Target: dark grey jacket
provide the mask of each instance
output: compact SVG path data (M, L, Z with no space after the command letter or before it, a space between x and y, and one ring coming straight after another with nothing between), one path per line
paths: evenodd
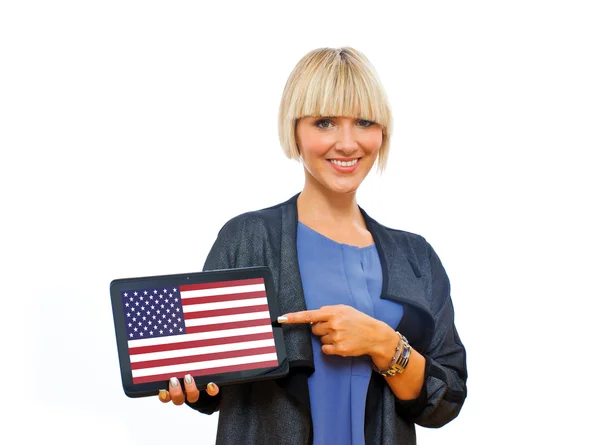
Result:
M449 281L440 260L429 244L421 236L384 227L371 218L361 209L368 228L374 238L383 269L382 298L404 304L404 314L397 330L406 336L412 346L426 357L425 383L419 398L409 401L398 400L380 375L373 372L368 390L365 417L366 444L396 445L416 444L414 423L427 427L440 427L457 417L465 399L467 374L465 350L455 328ZM307 380L314 370L310 327L306 325L284 325L285 346L290 364L290 372L287 378L223 387L217 397L210 397L204 391L198 403L188 405L207 414L220 410L216 444L312 444L312 428ZM232 219L222 228L205 264L204 270L257 266L268 266L272 272L282 314L306 309L297 257L296 239L298 219L297 195L286 202L263 210L243 214Z

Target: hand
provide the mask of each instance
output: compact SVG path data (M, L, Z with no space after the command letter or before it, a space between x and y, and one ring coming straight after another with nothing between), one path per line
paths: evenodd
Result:
M333 306L324 306L319 309L286 314L279 319L281 323L312 323L312 333L319 336L322 343L322 351L327 355L354 356L369 355L375 363L387 367L392 359L398 340L394 330L386 324L367 315L347 305L337 305Z
M194 380L189 373L184 377L184 388L183 390L177 377L172 377L169 381L169 390L159 390L159 400L164 403L167 403L171 401L176 405L182 405L186 400L190 403L194 403L198 401L200 394ZM211 396L215 396L218 394L219 390L218 386L211 382L207 386L206 392Z

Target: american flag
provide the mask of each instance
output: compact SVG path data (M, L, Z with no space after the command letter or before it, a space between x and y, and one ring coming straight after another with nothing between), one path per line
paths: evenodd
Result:
M279 366L278 362L266 295L264 279L250 279L226 281L165 287L128 290L121 292L128 340L128 348L134 384L166 380L173 376L181 378L186 374L198 376Z

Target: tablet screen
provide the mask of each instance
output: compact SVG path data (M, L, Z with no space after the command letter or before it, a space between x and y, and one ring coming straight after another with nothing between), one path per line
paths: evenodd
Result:
M197 378L210 376L215 383L246 381L263 376L281 366L284 352L279 350L273 321L280 314L272 313L275 298L269 298L270 280L263 267L230 270L181 275L115 280L111 288L121 367L125 392L131 396L152 388L154 393L163 388L170 377L182 378L187 374L193 375L198 383L203 381Z

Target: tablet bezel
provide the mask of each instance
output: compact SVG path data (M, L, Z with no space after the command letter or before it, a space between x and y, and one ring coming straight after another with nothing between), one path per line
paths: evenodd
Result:
M269 311L279 366L252 370L238 371L194 377L198 389L205 389L208 383L213 382L220 386L283 377L287 374L289 369L282 328L277 322L277 318L280 314L279 306L274 288L272 275L268 267L248 267L248 268L228 269L181 274L114 279L110 284L110 290L122 383L123 389L126 395L133 398L157 395L160 389L168 389L168 380L138 384L133 383L131 364L129 357L125 315L122 300L122 292L133 289L178 286L184 284L199 284L211 282L260 278L264 280Z

